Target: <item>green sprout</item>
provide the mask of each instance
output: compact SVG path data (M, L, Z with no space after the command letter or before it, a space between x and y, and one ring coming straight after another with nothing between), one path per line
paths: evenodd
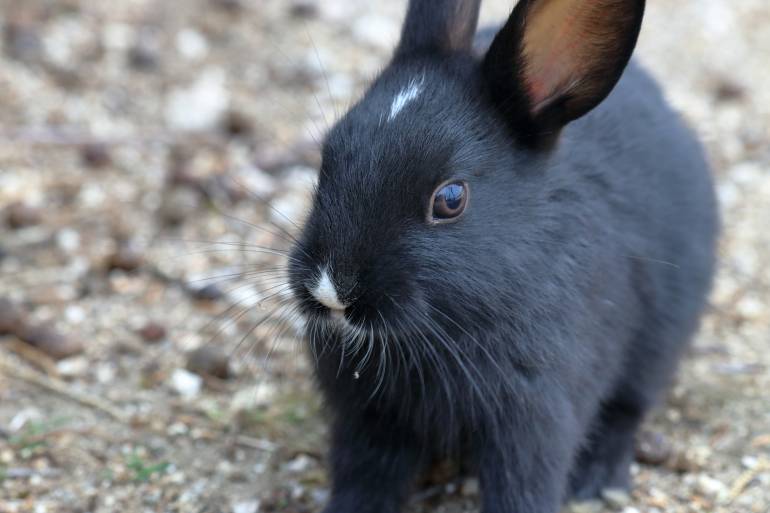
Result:
M166 473L171 464L172 463L165 461L154 463L147 462L136 452L127 458L127 467L134 472L133 480L136 482L148 482L153 475Z
M54 419L29 422L19 434L10 437L9 441L10 445L19 449L20 453L23 458L28 458L33 454L34 450L40 447L45 447L49 444L45 437L68 423L70 419L63 417L59 417Z

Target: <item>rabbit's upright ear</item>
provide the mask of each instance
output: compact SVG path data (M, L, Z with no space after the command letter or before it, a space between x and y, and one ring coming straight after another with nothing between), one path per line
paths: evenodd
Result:
M484 59L483 70L493 99L523 142L533 145L547 145L554 141L560 130L567 123L582 116L598 105L611 91L621 76L635 47L642 21L645 4L644 0L520 0L506 24L497 35Z
M451 53L470 49L477 26L481 0L410 0L406 17L402 31L400 43L396 51L396 57L400 56L419 53Z

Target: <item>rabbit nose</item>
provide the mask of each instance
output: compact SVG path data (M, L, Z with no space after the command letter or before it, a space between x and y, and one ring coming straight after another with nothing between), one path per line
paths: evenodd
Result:
M322 269L319 277L314 287L311 288L310 292L317 301L331 310L339 312L344 312L345 306L339 297L337 289L327 269Z

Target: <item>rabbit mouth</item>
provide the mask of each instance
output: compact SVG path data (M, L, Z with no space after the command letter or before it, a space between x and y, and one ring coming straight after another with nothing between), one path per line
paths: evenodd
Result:
M355 330L355 326L351 322L346 316L346 309L333 309L327 307L324 317L327 323L332 327L336 327L344 331L347 330Z

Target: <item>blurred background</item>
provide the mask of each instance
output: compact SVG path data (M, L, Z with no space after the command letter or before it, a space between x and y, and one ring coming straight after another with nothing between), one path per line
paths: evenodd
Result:
M0 0L0 512L316 512L329 493L324 468L325 438L323 416L298 337L295 314L286 298L283 252L305 213L319 160L317 141L387 60L398 35L406 1L286 0L110 0ZM633 494L609 493L602 502L569 506L573 512L770 512L770 313L770 4L765 0L651 0L637 56L658 77L673 104L702 137L713 163L723 215L720 271L708 315L674 389L640 436ZM419 486L409 511L477 512L478 483L447 466L431 473ZM499 22L509 13L513 0L486 0L482 19Z

